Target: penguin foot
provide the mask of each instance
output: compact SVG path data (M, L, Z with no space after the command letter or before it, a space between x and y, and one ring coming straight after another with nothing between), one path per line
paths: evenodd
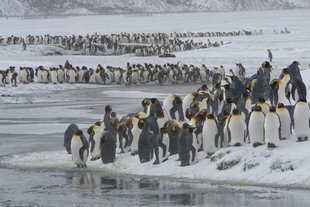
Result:
M281 140L286 140L286 138L284 137L282 138L279 139Z
M263 145L263 144L259 142L255 142L254 144L253 142L253 147L255 148L259 146Z
M90 161L94 161L100 159L100 157L94 157L90 159Z
M134 156L138 154L138 152L132 152L131 155Z
M160 164L159 160L155 160L153 163L153 165L155 165Z
M182 167L189 166L189 163L181 163L180 167L181 166Z
M298 138L297 142L301 142L309 140L308 139L308 137L303 137L305 138L299 137Z
M168 160L169 159L167 158L162 161L164 162Z
M269 148L276 148L276 147L274 143L268 143L267 146Z
M241 143L237 143L232 146L237 147L241 146Z
M208 153L206 157L206 159L210 159L213 154L214 153Z

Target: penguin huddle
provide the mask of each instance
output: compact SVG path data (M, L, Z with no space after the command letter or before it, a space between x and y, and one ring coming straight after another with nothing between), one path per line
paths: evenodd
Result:
M67 50L82 52L80 54L91 55L119 55L132 53L137 56L151 56L167 54L175 52L212 47L218 47L221 45L217 42L212 43L208 39L208 43L196 42L192 39L184 40L170 34L166 33L135 33L131 34L125 32L125 33L105 35L96 33L91 35L78 35L64 36L58 35L52 36L48 34L44 35L38 35L36 36L30 35L23 37L10 36L5 38L0 36L0 46L13 45L21 44L25 49L27 45L37 45L41 44L48 45L57 45Z
M204 84L196 91L191 92L183 97L171 93L161 102L156 98L144 98L141 103L141 111L122 116L117 116L110 105L106 106L103 118L91 126L88 130L91 155L91 161L101 158L103 163L112 163L116 158L116 149L119 148L119 153L129 153L133 156L138 155L140 163L153 161L153 164L159 164L167 160L172 155L177 155L180 166L192 165L198 162L197 153L205 153L206 158L210 158L219 148L234 147L239 147L250 143L254 148L265 145L268 149L278 148L283 140L292 139L293 134L298 142L307 141L310 134L310 108L307 102L306 92L299 67L299 63L295 61L282 71L278 79L273 79L273 69L269 62L264 61L256 74L248 78L242 79L232 75L227 75L218 83L208 86ZM286 81L286 86L277 87L276 89L271 87L276 80L281 84ZM277 100L286 100L287 104L277 101L271 101L271 97L278 95ZM75 125L70 125L67 131L76 131ZM79 158L75 164L80 166L81 153ZM69 146L65 137L65 147ZM265 87L258 89L257 85ZM82 150L87 150L79 145ZM71 147L71 152L74 157L73 152ZM85 142L83 146L87 146Z
M169 63L161 65L157 64L150 64L146 63L142 64L133 64L127 63L126 68L108 66L104 67L99 63L95 69L84 66L74 66L67 61L64 64L57 67L45 68L41 65L34 69L30 67L21 67L18 69L12 66L6 70L0 70L1 87L12 82L13 86L16 86L17 81L24 84L35 82L47 84L49 83L56 84L68 83L73 84L77 83L107 85L115 84L119 85L123 84L125 85L148 84L157 83L162 85L172 83L219 83L225 75L225 70L223 66L211 68L207 68L204 64L200 66L196 66L191 64L184 64L180 62L173 64ZM237 63L235 69L230 72L243 80L245 76L245 70L241 63Z

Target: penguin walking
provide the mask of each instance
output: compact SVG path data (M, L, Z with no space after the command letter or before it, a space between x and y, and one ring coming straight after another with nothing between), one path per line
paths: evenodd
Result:
M264 144L264 130L265 116L262 110L261 106L255 105L253 108L253 109L249 116L248 127L248 132L249 140L254 148Z
M101 137L100 152L101 157L103 164L113 163L116 157L116 137L110 132L104 132Z
M244 143L245 139L245 125L244 120L241 115L238 109L236 107L234 110L233 108L232 114L228 121L227 125L227 129L228 141L230 146L240 146Z
M86 163L88 158L89 152L89 145L87 140L83 133L79 128L76 133L72 136L71 147L72 156L73 162L78 166L76 167L81 168L86 167Z
M78 127L76 124L70 124L67 128L64 134L64 147L65 147L68 154L71 154L71 141L74 134L76 134L79 128Z
M265 141L267 145L268 148L274 148L278 146L279 146L279 144L281 136L281 125L280 120L276 112L276 108L272 106L271 106L268 113L266 114L264 126Z
M309 106L305 98L301 97L295 105L294 113L293 117L294 123L294 133L298 140L298 142L304 141L308 140L308 137L310 133L310 111Z
M208 155L206 156L209 157L213 154L221 147L222 141L222 134L220 130L217 122L213 114L208 114L206 119L203 125L202 135L203 139L203 148L204 152Z
M100 147L103 130L104 129L96 124L93 124L87 131L90 136L89 137L90 150L91 160L92 161L100 159ZM100 125L100 122L99 123Z
M279 117L281 125L281 135L280 139L283 140L288 139L292 133L292 124L290 115L288 110L284 105L283 103L279 103L277 109L276 107L276 112Z

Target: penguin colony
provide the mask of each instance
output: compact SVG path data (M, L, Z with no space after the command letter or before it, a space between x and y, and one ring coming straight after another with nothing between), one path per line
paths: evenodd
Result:
M192 39L188 40L184 40L184 38L207 37L223 37L230 36L253 35L263 35L263 30L255 31L257 30L251 31L241 30L243 31L221 32L202 32L192 33L194 32L179 33L175 32L171 33L135 33L131 34L129 33L111 34L107 35L103 34L88 34L84 36L80 35L63 36L59 35L52 36L48 34L46 35L29 35L25 37L10 36L8 37L0 37L0 46L25 44L28 45L37 45L41 44L50 45L57 45L69 50L76 51L80 51L86 54L94 54L92 55L101 54L122 54L133 53L137 56L150 56L167 54L173 52L212 47L218 47L221 45L217 42L212 43L208 38L208 43L199 42L195 43ZM222 40L220 44L224 44Z
M120 148L120 153L129 153L133 156L138 155L141 163L149 162L153 160L153 164L159 164L167 160L169 156L177 154L181 166L187 166L197 163L197 153L204 153L208 159L220 148L233 147L240 147L250 143L254 148L264 146L270 149L278 147L281 140L292 139L291 135L295 135L298 142L306 141L310 133L310 108L307 102L307 91L300 74L299 63L295 61L283 70L278 78L273 78L273 69L269 62L264 61L256 74L248 78L240 78L233 73L227 74L218 82L202 85L197 91L193 91L182 97L175 94L170 94L161 102L156 98L144 98L141 103L143 110L123 116L117 116L110 105L106 106L103 118L90 126L88 130L90 148L87 148L88 144L81 135L81 131L75 124L71 124L66 131L64 145L68 153L79 158L73 158L75 164L79 167L85 167L87 150L90 150L91 160L96 160L101 158L103 163L109 163L114 162L116 155L116 149Z
M0 70L0 79L1 87L11 83L15 87L17 82L25 84L34 82L36 76L37 83L51 83L55 84L68 83L72 84L77 83L106 85L107 84L122 84L129 85L155 83L161 84L176 83L191 82L204 83L211 82L213 85L220 82L224 76L224 72L225 70L223 66L211 68L207 68L204 64L198 67L190 64L190 65L180 63L174 64L169 64L169 63L162 65L156 64L156 65L144 63L143 65L139 64L133 64L127 63L126 67L124 68L108 66L104 68L103 66L99 64L96 69L79 66L73 67L67 60L64 66L54 67L47 69L42 66L40 66L34 69L30 67L20 67L19 70L12 66L5 70ZM237 63L235 69L230 72L235 73L238 77L243 78L245 74L245 70L241 63Z

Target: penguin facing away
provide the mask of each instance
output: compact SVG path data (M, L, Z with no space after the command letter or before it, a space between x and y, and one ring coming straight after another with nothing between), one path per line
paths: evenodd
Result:
M67 154L71 154L71 141L74 134L76 134L79 128L78 127L76 124L70 124L66 130L64 134L64 147L65 147L67 152L69 153Z
M268 148L274 148L278 146L279 146L279 144L281 136L281 125L280 120L276 112L276 111L275 107L271 106L269 112L266 114L264 126L265 131L265 141L267 145Z
M116 137L110 132L104 132L101 137L101 141L100 146L101 157L103 164L113 163L115 159L116 155Z
M87 140L83 133L79 128L76 133L72 136L71 147L72 156L73 162L78 166L76 167L81 168L86 167L86 164L89 153L89 145Z

